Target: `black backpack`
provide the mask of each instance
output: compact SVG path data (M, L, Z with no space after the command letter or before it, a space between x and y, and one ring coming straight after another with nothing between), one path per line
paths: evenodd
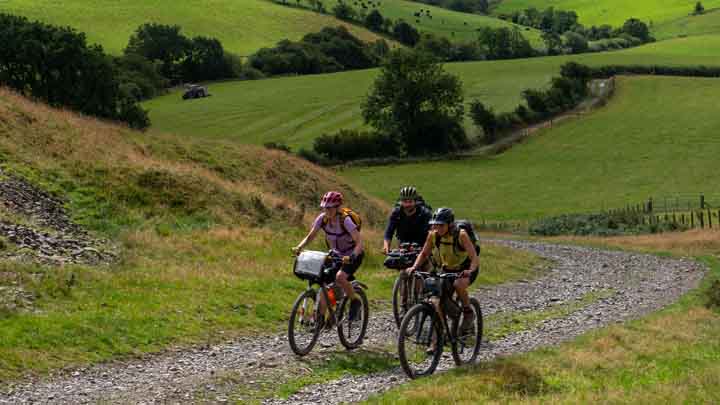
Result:
M432 207L425 201L423 197L418 195L418 196L415 201L416 201L416 205L417 209L421 210L424 208L431 212L432 212ZM395 208L401 208L401 200L397 200L395 204Z
M454 222L453 241L453 249L456 251L464 251L464 248L460 245L459 240L459 235L461 230L465 230L474 246L475 246L476 254L480 254L480 247L478 241L478 239L471 221L465 220L457 220ZM441 247L440 246L440 238L435 238L437 248Z

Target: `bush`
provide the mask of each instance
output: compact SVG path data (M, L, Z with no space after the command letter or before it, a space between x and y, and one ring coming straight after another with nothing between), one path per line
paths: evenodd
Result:
M274 150L279 150L284 152L291 153L291 148L287 145L283 143L279 142L267 142L262 145L266 148Z
M313 151L329 160L336 161L343 161L392 156L398 156L400 153L400 145L389 136L376 133L353 130L341 130L335 134L329 134L323 135L315 139Z
M356 16L356 12L350 5L340 2L332 9L333 13L337 18L342 20L349 21L353 20Z
M608 213L588 214L574 214L564 215L542 219L531 224L529 230L530 235L548 236L571 235L585 236L589 235L602 236L610 236L630 234L655 233L680 230L682 226L670 223L664 223L647 225L643 223L643 213L626 212L613 214Z
M707 301L706 306L711 309L716 309L714 310L720 309L720 280L714 280L706 292L707 297Z
M105 54L99 45L87 46L85 35L70 28L53 26L37 22L30 22L27 18L4 14L0 14L0 62L0 83L41 100L54 107L64 107L100 118L124 121L133 126L144 127L148 124L147 114L136 103L145 91L140 80L136 83L129 83L121 88L121 75L112 58Z

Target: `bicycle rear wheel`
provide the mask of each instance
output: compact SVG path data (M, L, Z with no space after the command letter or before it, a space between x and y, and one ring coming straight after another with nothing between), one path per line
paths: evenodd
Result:
M392 292L392 306L394 319L397 327L399 328L403 318L408 309L414 305L414 304L411 300L409 288L410 284L408 281L408 277L403 277L400 273L395 281ZM407 296L403 300L403 292Z
M470 305L474 318L473 322L465 329L462 328L465 314L463 313L457 318L452 321L452 331L455 337L452 347L452 356L457 366L474 363L478 356L483 334L483 317L480 305L477 299L470 297Z
M411 378L415 378L433 374L441 358L443 347L443 334L440 320L433 307L427 304L417 304L409 310L401 323L398 339L398 352L401 365L406 374Z
M343 298L336 315L338 316L337 329L339 338L342 345L349 350L354 349L360 346L365 336L369 319L369 306L367 298L363 289L359 287L354 287L355 293L362 303L361 308L355 319L350 319L349 315L351 302L348 297Z
M322 327L322 322L320 314L318 313L317 296L317 292L313 290L307 290L300 294L293 305L288 326L288 340L291 348L294 353L300 356L304 356L310 352L316 343Z

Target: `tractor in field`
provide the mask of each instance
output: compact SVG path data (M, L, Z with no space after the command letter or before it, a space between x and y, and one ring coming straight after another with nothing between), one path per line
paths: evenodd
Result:
M184 100L207 97L210 96L207 87L198 85L190 84L191 85L186 85L186 89L182 97Z

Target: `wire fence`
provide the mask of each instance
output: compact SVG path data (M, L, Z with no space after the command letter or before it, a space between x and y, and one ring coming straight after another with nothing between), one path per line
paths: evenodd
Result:
M652 197L637 204L628 204L622 208L604 210L612 215L617 214L640 214L643 224L654 225L669 223L680 225L685 228L720 229L720 194L686 194L677 194L660 197Z

